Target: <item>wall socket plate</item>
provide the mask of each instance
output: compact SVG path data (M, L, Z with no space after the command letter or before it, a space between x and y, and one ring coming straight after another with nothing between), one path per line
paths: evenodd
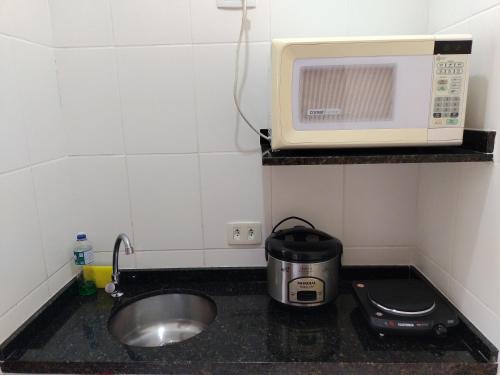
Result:
M238 8L242 9L242 0L216 0L217 7L220 8ZM255 8L256 6L256 0L247 0L247 8Z
M261 222L232 222L227 224L226 233L227 237L227 241L229 245L256 245L262 243L262 237Z

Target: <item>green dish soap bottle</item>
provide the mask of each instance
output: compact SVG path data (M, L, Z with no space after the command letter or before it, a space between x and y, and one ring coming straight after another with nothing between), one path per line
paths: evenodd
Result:
M86 233L82 232L77 233L76 242L73 249L74 259L75 265L80 266L86 265L90 264L94 262L94 254L92 244L88 241ZM96 294L97 290L95 283L93 281L85 280L84 281L83 272L80 272L78 279L79 290L79 294L83 296L87 296Z

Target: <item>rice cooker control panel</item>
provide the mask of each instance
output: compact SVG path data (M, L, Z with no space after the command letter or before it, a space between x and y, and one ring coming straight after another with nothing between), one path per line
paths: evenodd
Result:
M289 281L288 286L288 301L294 303L310 304L323 302L325 297L325 284L323 280L317 278L309 277L302 277Z

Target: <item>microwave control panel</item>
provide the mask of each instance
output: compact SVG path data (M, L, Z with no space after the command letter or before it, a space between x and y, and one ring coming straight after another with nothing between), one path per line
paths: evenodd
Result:
M468 54L460 54L456 55L448 54L443 55L435 55L434 63L433 86L433 94L431 106L431 128L448 127L463 127L468 75Z

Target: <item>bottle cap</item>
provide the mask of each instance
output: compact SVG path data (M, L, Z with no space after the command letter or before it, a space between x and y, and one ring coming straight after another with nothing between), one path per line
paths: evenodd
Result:
M80 233L77 233L77 237L76 237L78 241L86 240L87 238L87 237L86 233L82 232L78 232Z

